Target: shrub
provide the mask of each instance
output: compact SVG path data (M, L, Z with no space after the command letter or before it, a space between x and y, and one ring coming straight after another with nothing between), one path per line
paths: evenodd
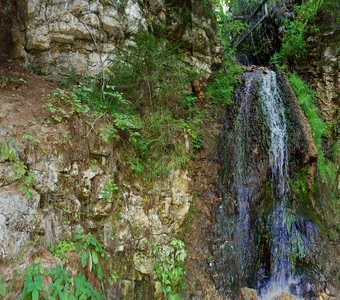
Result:
M4 159L4 160L13 161L17 161L19 156L19 151L13 140L14 139L7 139L5 140L0 142L0 157Z
M152 113L144 116L144 126L139 130L140 135L138 138L132 141L132 148L126 152L130 166L139 174L145 171L146 179L151 180L160 177L166 176L171 170L179 168L185 165L190 159L189 149L186 148L185 143L185 134L187 131L187 122L183 119L176 119L169 109L163 108L165 109L159 109Z
M107 259L107 256L104 250L96 238L90 233L84 235L82 230L78 230L74 238L77 243L77 250L79 254L80 252L80 257L82 268L84 268L87 266L90 272L93 272L94 276L101 280L103 279L103 274L101 266L99 262L99 257L102 257L103 259Z
M76 250L76 247L74 243L75 242L62 240L63 241L58 242L53 248L52 246L51 252L53 255L53 256L57 257L62 260L63 260L66 258L67 258L68 253Z
M184 55L180 50L179 45L169 43L165 38L158 38L146 31L134 35L133 42L119 48L117 53L112 59L112 66L110 69L109 83L116 87L118 91L136 107L139 111L143 111L146 107L154 109L160 106L168 105L174 103L186 93L190 87L190 82L197 76L186 64L184 60Z
M282 44L281 48L279 53L275 53L270 62L272 66L276 66L279 69L283 67L285 61L290 60L297 60L302 58L306 55L308 46L306 39L307 33L313 32L317 32L318 28L312 24L312 20L313 21L324 4L324 0L311 0L307 1L303 1L300 5L296 5L295 8L296 17L292 20L286 19L284 24L285 28L285 33L283 37Z
M6 283L4 281L1 275L0 276L0 296L5 297L7 295L8 291L8 287Z
M166 175L175 168L180 168L189 162L192 149L197 150L203 146L202 131L201 126L205 117L205 110L199 107L197 99L190 94L189 90L192 79L196 78L195 72L185 63L184 56L178 45L174 45L162 37L158 38L147 32L142 32L135 35L132 42L119 48L118 52L112 59L112 66L101 74L100 78L85 78L81 83L69 88L69 92L65 93L57 91L56 97L48 109L56 121L60 122L73 114L90 117L94 122L89 122L91 130L96 131L104 142L117 141L122 148L122 166L128 166L138 175L144 174L143 179L152 180ZM103 120L99 128L95 128L95 124L99 119ZM59 104L67 104L70 108L63 107Z
M156 261L156 273L157 279L161 282L162 288L162 292L166 295L168 299L181 299L181 297L177 294L186 287L183 281L184 269L184 264L186 256L185 245L181 240L174 238L169 245L165 245L161 247L154 243L153 251Z
M59 265L51 269L46 269L42 267L39 259L36 259L35 264L29 267L26 271L26 273L20 299L27 300L52 299L67 299L71 300L82 299L103 300L104 298L103 294L95 290L92 285L88 282L83 274L80 274L76 277L70 277L65 269ZM45 284L43 278L50 278L49 285Z
M108 180L105 184L101 192L101 195L104 202L109 202L111 201L113 196L117 193L118 189L117 183L116 185L112 180Z

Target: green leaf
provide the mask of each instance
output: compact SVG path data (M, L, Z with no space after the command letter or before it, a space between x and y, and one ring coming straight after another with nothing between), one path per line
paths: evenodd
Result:
M97 275L100 280L104 279L103 278L103 273L100 265L98 265L97 268Z
M89 252L89 260L88 258L89 264L89 268L90 272L92 272L93 266L93 262L91 254L91 252Z
M94 264L98 264L98 256L96 252L97 251L92 250L91 254L92 252L92 259Z
M32 300L38 300L39 298L39 291L36 289L34 289L32 293Z
M82 268L85 268L86 267L86 263L88 258L88 254L85 250L82 254L81 258L81 262Z

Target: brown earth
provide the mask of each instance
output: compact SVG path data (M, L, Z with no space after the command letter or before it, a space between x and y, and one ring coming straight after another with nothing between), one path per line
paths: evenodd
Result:
M204 149L197 154L190 168L191 172L192 184L193 202L189 211L189 215L186 220L184 232L186 243L186 250L188 255L185 268L185 276L186 288L185 293L186 299L221 300L227 298L219 294L209 273L209 254L211 249L209 249L213 235L212 228L214 221L214 212L220 203L218 188L218 184L220 168L217 145L219 136L221 131L221 111L216 113L213 119L208 121L204 126L206 131L204 141Z
M40 122L47 116L47 112L41 108L41 105L47 102L47 98L56 86L52 79L48 77L39 76L28 72L21 66L8 59L0 62L0 136L3 138L10 137L20 137L25 130L36 122Z

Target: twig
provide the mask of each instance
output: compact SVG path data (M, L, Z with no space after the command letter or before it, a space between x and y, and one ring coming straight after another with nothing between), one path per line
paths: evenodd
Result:
M91 125L91 127L87 134L86 133L86 137L88 137L90 133L91 133L94 128L95 123L101 118L107 114L105 112L103 113L97 117Z

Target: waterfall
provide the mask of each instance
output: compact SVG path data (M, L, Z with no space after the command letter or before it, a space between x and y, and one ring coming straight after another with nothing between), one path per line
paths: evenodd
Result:
M271 252L271 277L269 285L264 293L264 298L272 299L273 293L279 294L284 291L289 291L289 282L292 277L289 259L290 255L289 237L286 219L287 214L286 210L287 198L289 192L288 175L288 153L287 142L288 138L287 129L287 124L285 114L285 109L276 80L276 74L272 71L267 71L261 78L261 83L259 91L259 99L261 103L266 122L269 129L269 164L271 172L271 181L275 196L274 203L274 209L272 215L272 227L271 229L272 239L270 248Z
M309 261L302 262L309 255L312 248L316 243L317 230L314 223L288 210L291 204L289 160L294 161L297 147L303 147L303 142L297 146L292 143L305 134L299 126L294 125L295 131L291 132L292 124L299 124L292 112L289 91L281 75L267 69L260 68L245 73L233 96L233 103L226 112L220 150L222 163L221 190L222 201L216 212L216 218L210 267L216 287L233 299L237 298L242 287L251 287L256 289L261 300L270 300L286 292L308 299L305 295L313 295L310 283L310 270Z
M284 105L276 82L276 74L272 71L268 71L267 73L262 75L262 80L259 92L261 102L269 131L270 142L269 155L269 163L271 170L272 181L273 183L277 198L283 201L286 197L288 190L288 169L287 130Z

